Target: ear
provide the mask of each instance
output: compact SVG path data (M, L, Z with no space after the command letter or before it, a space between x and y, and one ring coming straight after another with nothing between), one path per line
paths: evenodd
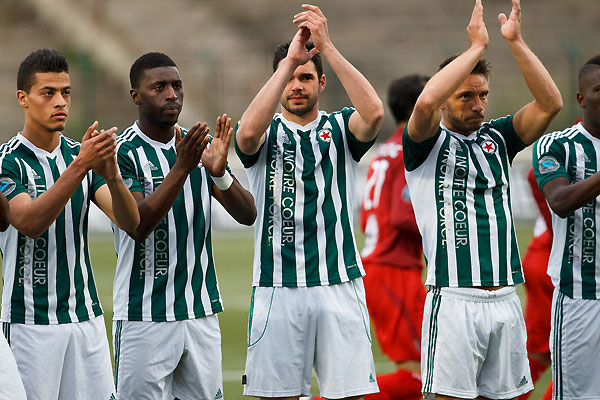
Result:
M139 97L139 94L136 89L130 89L130 95L134 103L134 104L139 105L141 104L141 101Z
M319 81L319 94L321 94L325 88L326 86L326 79L325 74L322 74Z
M586 100L584 95L582 93L578 92L576 95L576 99L578 104L581 108L585 108L586 104Z
M26 108L28 107L28 93L23 90L17 90L16 94L17 100L21 107Z

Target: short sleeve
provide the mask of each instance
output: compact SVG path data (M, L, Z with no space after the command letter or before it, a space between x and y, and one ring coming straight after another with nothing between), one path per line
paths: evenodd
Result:
M434 136L419 143L413 141L408 134L407 130L408 126L404 130L402 139L405 168L408 172L413 171L423 164L429 155L436 143L442 131L441 127L439 127Z
M264 141L255 154L249 155L242 152L238 145L237 140L237 131L240 125L239 121L236 125L234 133L234 149L238 157L242 163L245 168L249 168L253 166L257 162L261 152L263 149L267 140ZM268 136L268 133L271 128L272 123L264 134Z
M353 159L358 162L374 144L376 140L376 137L369 141L365 142L358 140L351 131L349 127L349 120L351 116L356 110L351 107L344 107L340 112L342 116L344 123L344 129L348 142L348 147Z
M21 172L16 160L5 156L0 162L0 190L5 197L10 200L18 194L23 193L27 193L27 189L22 181Z
M92 175L91 173L92 178L91 183L92 181L91 187L92 193L94 193L102 186L106 183L104 179L99 175L92 171Z
M491 128L499 132L503 137L505 141L507 148L507 153L509 160L511 163L517 153L524 149L524 148L528 146L524 144L514 129L513 119L514 115L509 115L505 117L493 120L488 123Z
M127 153L125 148L121 147L117 153L117 162L120 172L122 178L126 186L130 192L143 192L143 186L138 177L135 167L135 163Z
M543 137L537 140L533 147L533 155L532 160L535 177L539 188L542 190L543 186L549 181L561 177L570 178L565 167L566 165L566 153L564 147L553 139L549 144L549 146L547 140L543 146L540 145Z

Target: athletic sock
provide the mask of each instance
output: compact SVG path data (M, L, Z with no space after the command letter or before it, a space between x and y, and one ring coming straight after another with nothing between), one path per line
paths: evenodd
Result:
M532 383L535 384L538 380L541 377L548 367L532 358L528 357L530 368ZM526 400L530 395L533 391L527 393L519 396L519 400Z
M392 373L377 376L377 382L381 393L369 394L365 395L365 400L407 400L420 399L422 398L421 393L422 384L420 374L402 369L400 369Z

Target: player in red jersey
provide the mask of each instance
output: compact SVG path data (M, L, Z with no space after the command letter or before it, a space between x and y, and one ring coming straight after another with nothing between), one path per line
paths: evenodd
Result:
M404 165L402 149L402 134L416 101L429 77L419 75L410 75L392 82L388 90L388 103L397 124L396 133L379 147L376 157L370 163L361 214L361 228L366 234L366 241L361 256L367 274L364 279L367 303L381 349L398 366L395 372L377 376L380 393L368 395L364 399L421 399L420 354L421 328L426 291L422 282L422 251L421 238L415 219L404 174Z
M550 365L550 352L549 345L553 284L547 272L548 262L552 245L552 224L551 215L545 198L539 189L535 178L533 169L530 169L527 178L540 213L535 225L533 237L529 244L522 262L525 278L525 287L527 296L525 310L525 320L527 332L527 347L532 380L536 382ZM541 400L551 399L552 391L552 385L550 385ZM532 392L520 396L521 400L527 399Z

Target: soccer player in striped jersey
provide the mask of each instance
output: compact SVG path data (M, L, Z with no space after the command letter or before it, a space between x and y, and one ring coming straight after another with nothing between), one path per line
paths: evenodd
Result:
M256 211L252 197L231 174L227 166L228 149L233 130L226 115L217 118L216 133L209 144L207 123L195 123L189 131L176 126L183 102L183 87L179 72L173 60L165 54L153 52L141 55L130 68L131 96L138 109L138 120L118 136L117 159L123 178L137 202L141 221L136 230L114 229L118 257L114 288L114 325L115 381L118 399L151 398L222 399L221 340L217 313L223 311L213 259L211 239L211 197L215 197L238 222L249 226L255 221Z
M563 131L549 133L535 143L533 153L533 165L537 182L552 211L552 228L554 233L548 268L548 272L555 287L552 306L550 346L554 387L553 399L600 399L600 330L598 324L600 320L600 268L598 239L599 231L597 219L600 212L600 112L600 54L587 62L579 71L578 105L583 109L583 121Z
M328 35L326 18L318 7L304 4L304 10L293 17L299 29L293 39L276 50L273 65L274 73L253 100L241 118L235 137L236 150L246 169L258 211L255 238L252 303L249 320L248 345L244 393L250 397L295 399L310 392L311 373L314 366L323 398L357 398L377 391L362 277L364 273L353 235L352 201L355 191L355 178L358 161L373 144L383 118L383 105L370 83L336 49ZM321 56L325 57L344 87L354 107L329 114L319 110L319 97L325 87ZM274 115L280 102L281 112Z
M404 134L403 146L407 180L428 266L426 284L429 290L425 306L422 332L421 365L424 395L439 399L456 398L513 398L532 389L526 350L526 334L520 303L515 292L515 285L524 282L510 207L509 166L516 153L539 138L562 106L561 96L547 71L522 38L520 1L513 0L510 16L499 14L501 31L535 100L510 116L483 123L488 95L488 64L481 58L489 43L481 0L476 1L467 31L471 44L467 50L443 63L440 70L429 80L417 102Z
M0 365L0 398L19 400L26 400L26 393L13 355L5 336L0 334L0 359L2 362ZM10 223L10 215L9 204L6 198L1 192L3 185L4 184L0 183L0 231L5 232Z
M2 251L4 288L2 306L3 329L13 351L29 399L109 399L113 394L112 371L104 320L92 272L88 249L87 231L90 202L97 204L117 225L127 229L134 229L140 221L136 204L119 174L115 156L116 143L115 138L116 128L98 132L98 123L91 124L80 143L62 135L71 103L71 88L67 61L57 50L41 49L30 54L20 65L17 80L17 99L25 114L24 130L0 147L0 189L9 201L11 226L0 237L0 247Z
M418 97L429 78L422 75L410 75L393 81L388 90L388 103L397 124L395 134L379 147L376 155L370 163L361 212L360 224L366 235L365 243L361 256L366 274L364 280L367 303L381 350L396 364L397 370L391 373L377 376L380 393L366 396L366 400L373 399L421 398L420 359L421 326L426 292L422 280L423 263L421 237L418 230L405 178L402 148L402 134Z

